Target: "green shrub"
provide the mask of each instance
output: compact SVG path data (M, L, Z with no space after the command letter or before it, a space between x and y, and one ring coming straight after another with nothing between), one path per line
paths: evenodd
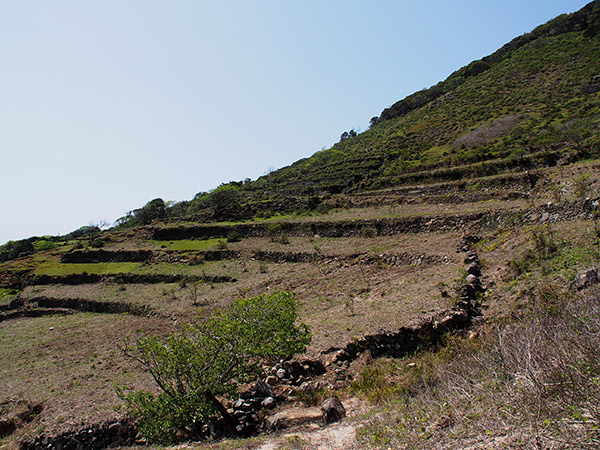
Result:
M150 374L160 390L159 394L118 389L117 394L124 400L131 415L138 419L140 432L150 441L163 444L175 442L181 435L194 439L206 437L208 426L219 414L225 422L232 425L233 421L218 398L232 396L236 391L239 382L249 381L259 370L259 361L286 358L305 351L311 337L308 327L304 324L296 325L297 313L293 293L279 292L246 299L237 299L228 307L211 315L207 320L192 322L179 333L169 335L165 340L154 336L146 336L123 349L124 353L140 362Z
M281 223L270 223L266 225L266 234L273 239L282 232L283 232L283 227Z
M23 240L13 241L9 241L5 244L0 247L0 262L8 261L19 257L20 256L29 254L34 252L34 247L31 239L25 239Z
M528 248L519 256L508 261L508 265L516 276L529 272L534 268L541 268L542 272L548 272L553 258L559 253L559 250L564 248L564 242L560 241L549 226L536 226L531 231L531 241L533 244L533 248Z
M43 239L41 239L34 242L33 243L33 247L35 252L38 252L51 250L57 247L57 244L51 241Z
M89 245L93 248L100 248L104 247L105 243L105 241L104 239L96 238L91 241Z
M65 235L65 239L70 240L68 239L88 238L92 238L101 232L100 228L92 225L83 226Z
M583 199L589 194L590 190L589 182L590 176L589 174L582 174L574 179L575 185L575 196L579 199Z
M233 243L241 241L241 237L238 231L232 230L228 235L226 241L229 243Z

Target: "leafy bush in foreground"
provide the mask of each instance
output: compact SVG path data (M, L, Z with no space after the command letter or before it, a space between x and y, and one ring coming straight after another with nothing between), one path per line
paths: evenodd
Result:
M235 300L229 307L213 314L203 322L196 321L188 325L179 333L170 335L165 339L152 336L146 336L124 349L125 353L140 362L151 375L160 390L159 394L137 391L126 393L120 388L117 393L124 400L130 413L139 420L139 430L148 440L158 443L171 443L182 437L197 439L213 433L209 431L219 415L222 425L232 425L232 419L218 398L230 396L236 392L237 382L248 381L258 370L258 361L286 358L305 351L311 337L307 325L295 325L297 317L296 306L292 293L280 292L272 294L263 294L253 298Z

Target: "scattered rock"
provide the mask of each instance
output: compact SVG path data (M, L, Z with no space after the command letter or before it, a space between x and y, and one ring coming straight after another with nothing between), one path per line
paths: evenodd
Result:
M346 416L346 411L340 400L334 397L326 400L322 403L321 408L322 415L325 423L327 424L339 421Z
M432 433L434 431L447 428L452 425L453 421L452 417L448 416L441 416L441 417L437 419L434 423L430 425L426 428L426 432Z
M99 424L89 425L81 429L68 431L56 436L41 435L30 441L21 442L21 449L25 450L52 449L70 449L77 450L100 449L119 446L129 446L134 445L139 438L138 433L134 425L127 420Z
M274 395L274 391L270 385L266 383L259 380L256 383L253 390L256 394L257 396L268 397L273 397Z
M478 256L476 252L472 250L469 250L465 253L467 253L467 255L464 261L466 264L473 263L478 263L479 265L479 260Z
M479 282L479 278L477 276L470 274L466 276L466 282L474 286L475 285Z
M311 385L309 382L305 381L300 385L299 390L303 392L307 392L311 390Z
M472 262L467 268L467 273L474 276L478 277L481 276L481 267L479 263L477 262Z
M16 430L16 426L13 420L9 419L0 419L0 438L3 437L7 436L11 434Z
M262 416L261 409L271 409L275 407L278 401L284 400L286 398L275 394L273 388L265 382L258 380L249 390L240 393L240 398L231 405L232 409L230 413L236 421L235 431L239 436L246 437L256 433L261 427Z
M474 235L463 235L459 244L459 251L462 251L467 252L470 248L471 245L476 243L480 241L481 237Z
M276 403L275 399L272 397L267 397L261 402L261 406L264 408L268 408L269 409L274 407Z
M596 268L591 268L579 273L575 278L575 280L571 283L570 287L571 289L582 290L591 286L599 283L600 279L598 271Z
M461 300L465 301L476 300L476 295L477 291L476 290L472 284L466 284L460 287L459 296Z
M265 429L270 432L274 432L281 429L285 427L284 424L283 420L281 420L281 418L280 414L275 414L275 415L267 417L265 420Z
M21 421L25 423L29 423L35 419L43 410L43 405L40 403L27 403L25 409L16 414L16 417Z

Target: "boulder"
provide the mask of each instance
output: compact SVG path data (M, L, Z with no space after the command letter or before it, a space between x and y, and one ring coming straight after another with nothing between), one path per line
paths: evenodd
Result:
M261 402L261 406L264 408L273 408L276 404L276 402L274 398L272 397L267 397Z
M256 392L257 396L264 397L270 397L274 396L274 391L272 387L271 387L269 383L266 383L259 380L256 383L254 390Z
M311 385L309 382L305 381L299 386L299 390L303 392L307 392L311 390Z
M13 420L9 419L0 419L0 438L3 437L7 436L11 434L15 431L16 427L16 426Z
M281 429L286 427L285 426L284 422L282 419L280 414L275 414L275 415L267 417L265 420L265 429L270 432L273 432Z
M459 296L460 294L460 299L466 301L474 300L476 299L476 295L477 293L474 287L470 284L466 284L462 286L461 285Z
M470 284L471 285L475 286L479 283L480 283L479 279L477 276L470 274L466 276L466 282Z
M481 276L481 267L479 263L475 262L472 262L467 268L467 273L474 276L478 277Z
M321 410L323 419L326 424L336 422L340 420L346 416L346 411L343 405L339 399L334 397L325 400L321 405Z

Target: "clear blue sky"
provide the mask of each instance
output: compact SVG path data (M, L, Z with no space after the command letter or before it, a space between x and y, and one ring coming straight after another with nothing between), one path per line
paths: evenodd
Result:
M64 234L88 223L113 220L159 196L165 200L188 200L198 193L232 180L255 179L271 168L279 168L333 144L345 129L366 129L370 118L402 97L440 81L460 67L492 52L510 40L561 13L576 11L588 2L584 0L423 1L283 0L190 0L16 1L0 0L0 243L35 235Z

